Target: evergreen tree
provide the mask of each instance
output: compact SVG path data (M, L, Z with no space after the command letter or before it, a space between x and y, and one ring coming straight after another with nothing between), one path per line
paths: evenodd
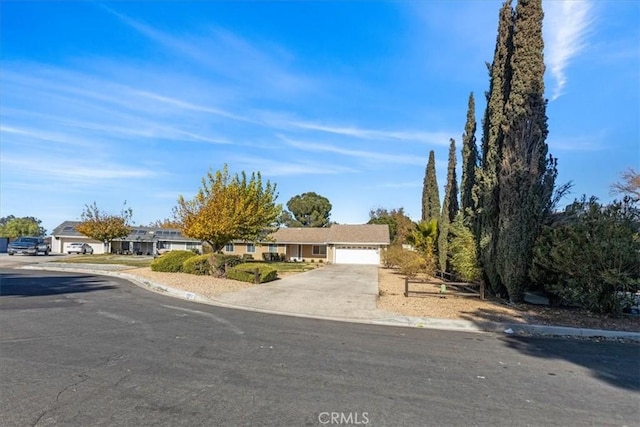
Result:
M456 170L457 164L455 140L450 138L450 147L448 161L448 168L447 181L445 193L445 202L448 201L448 208L445 210L443 206L443 212L448 212L449 223L454 221L460 209L458 197L459 197L459 189L457 181L457 175Z
M287 203L287 207L289 211L284 211L280 219L282 223L288 227L328 227L331 225L330 216L332 205L327 198L314 192L308 192L292 197Z
M449 226L449 246L451 271L457 274L460 279L464 281L476 281L480 279L480 269L478 268L476 248L474 237L471 231L465 224L462 212L460 212Z
M422 220L428 222L434 219L438 219L440 215L440 205L439 192L436 175L435 164L435 155L432 149L429 154L429 157L425 172L423 187L422 202Z
M506 0L500 10L497 40L493 61L490 67L490 84L489 90L486 94L487 104L483 120L482 153L481 166L477 171L477 180L474 189L474 197L477 208L474 226L478 248L478 258L483 270L485 280L494 293L501 294L503 289L495 262L498 233L498 222L500 193L498 183L501 163L503 139L504 109L511 88L511 58L513 47L513 11L511 7L511 0Z
M476 181L476 169L478 165L478 152L476 144L476 140L475 99L472 91L469 96L468 104L467 117L465 127L465 131L463 135L462 158L461 204L462 212L466 219L474 213L476 208L473 196L473 187Z
M544 70L542 27L543 15L541 0L519 0L516 7L511 62L512 77L505 109L505 120L503 126L502 161L498 176L499 196L498 206L499 218L498 225L499 229L495 252L496 266L501 280L508 292L510 301L515 302L523 300L527 275L530 268L535 240L550 206L557 172L555 159L547 156L548 147L545 141L548 133L543 75Z
M459 210L458 197L458 190L456 172L456 154L455 141L451 138L450 144L447 179L445 190L445 195L440 220L438 224L438 234L437 248L439 265L440 271L448 271L448 258L449 226L454 220Z

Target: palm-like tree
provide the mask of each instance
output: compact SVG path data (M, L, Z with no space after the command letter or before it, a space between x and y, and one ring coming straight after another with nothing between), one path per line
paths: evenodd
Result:
M435 270L435 256L434 251L438 230L437 219L433 219L429 221L421 221L414 224L414 229L407 236L407 242L425 259L426 274L432 274Z

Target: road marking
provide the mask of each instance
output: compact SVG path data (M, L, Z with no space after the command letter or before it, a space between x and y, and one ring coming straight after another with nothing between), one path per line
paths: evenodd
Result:
M133 324L138 323L138 321L128 317L121 315L102 311L98 311L97 314L115 320L125 323L129 324Z
M173 306L167 305L163 305L163 307L181 311L200 315L211 318L217 322L222 324L228 327L235 333L239 335L243 335L244 331L232 323L227 320L217 316L210 313L189 309Z

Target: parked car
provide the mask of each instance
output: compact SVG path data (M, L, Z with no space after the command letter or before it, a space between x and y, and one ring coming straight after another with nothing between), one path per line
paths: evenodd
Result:
M67 253L70 254L74 253L79 254L93 254L93 249L89 244L83 243L72 243L67 246Z
M50 249L49 245L46 243L42 237L20 237L13 241L8 244L7 251L8 255L20 254L37 255L40 253L44 253L44 255L49 255Z

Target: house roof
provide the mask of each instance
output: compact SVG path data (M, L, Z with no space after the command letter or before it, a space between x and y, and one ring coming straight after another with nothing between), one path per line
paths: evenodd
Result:
M329 228L280 228L270 235L270 240L279 243L306 244L326 244L329 232Z
M330 234L328 242L336 244L341 243L379 244L389 245L390 241L389 228L387 224L364 224L360 225L334 225L329 228Z
M116 239L116 241L149 241L153 240L168 241L176 241L201 242L197 239L194 239L183 236L179 229L165 229L157 227L131 226L131 233L126 237L122 239ZM62 237L70 237L87 238L86 236L78 232L75 227L81 223L78 221L65 221L53 230L52 235Z
M269 241L284 244L371 244L390 245L388 224L343 225L335 224L330 227L324 228L309 227L303 228L280 228L270 235ZM132 232L125 238L115 240L132 241L150 241L154 239L164 241L195 241L199 240L185 237L176 229L164 229L156 227L132 226ZM81 223L78 221L65 221L53 230L52 236L87 238L79 232L74 228Z
M330 227L324 228L315 228L311 227L303 228L281 228L271 234L271 238L278 243L303 244L379 244L386 245L390 244L389 229L387 224L342 225L335 224Z

